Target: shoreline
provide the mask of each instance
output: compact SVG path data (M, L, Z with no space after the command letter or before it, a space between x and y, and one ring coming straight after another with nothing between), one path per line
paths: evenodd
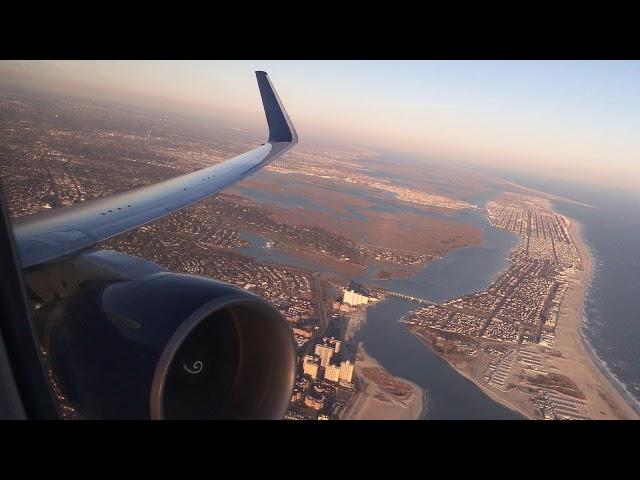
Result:
M354 371L365 385L364 391L358 391L358 397L355 401L353 406L344 418L346 420L420 420L425 419L428 412L428 401L427 392L416 384L404 378L393 376L380 365L377 360L368 354L361 343L358 346L358 358L356 359ZM395 384L396 390L400 385L406 391L411 390L410 397L403 399L390 393L388 387L388 383L391 379ZM371 378L372 374L375 370L375 378ZM376 382L376 379L382 380L383 383ZM363 369L367 369L367 373L363 374Z
M421 397L422 406L421 411L419 417L415 420L428 420L429 408L429 401L427 391L424 389L422 389L422 399Z
M638 412L629 401L630 395L620 392L624 388L620 383L607 369L603 371L598 365L601 361L583 334L585 301L593 279L593 255L588 245L582 236L581 224L571 217L563 216L569 223L568 229L580 257L583 269L577 271L568 279L569 287L561 303L555 343L554 347L542 349L552 367L573 379L586 395L591 419L615 419L640 419ZM493 391L486 385L460 369L453 362L441 356L446 361L460 374L474 383L491 398L506 407L516 411L531 420L531 415L511 403L505 396ZM548 355L551 350L561 353L562 357L558 359ZM426 339L422 341L428 346Z
M570 289L567 293L566 297L570 296L572 292L580 293L580 308L569 312L567 316L576 323L575 335L578 341L582 355L593 373L596 380L601 382L604 386L605 394L609 394L612 400L625 406L620 413L631 418L640 419L640 405L626 389L624 385L606 366L598 356L594 348L589 342L584 333L585 322L586 318L585 303L593 282L594 272L594 256L590 247L583 236L583 227L579 222L572 218L565 216L569 223L569 231L575 244L583 264L583 273L584 277L576 290ZM566 301L570 298L565 298L562 303L560 313L566 313ZM564 322L560 322L558 328L559 330Z
M512 410L521 415L526 419L533 419L530 414L512 403L492 390L486 385L480 382L467 373L460 369L450 360L446 357L442 356L432 349L434 353L447 362L447 364L459 374L471 382L490 398L501 405ZM418 338L426 347L431 349L431 347L428 340L419 333L410 330L412 334L416 335Z
M589 419L640 419L640 405L600 359L584 334L585 315L585 302L593 281L594 258L591 250L582 235L582 225L573 219L563 215L568 224L567 229L578 252L582 269L569 273L564 280L569 286L560 306L556 334L556 340L553 347L538 346L539 352L545 359L551 373L559 373L570 378L584 395ZM459 374L474 384L491 399L529 419L539 418L533 415L534 410L527 411L521 399L511 398L512 394L493 391L490 386L463 369L431 347L429 339L417 332L409 329L421 342L449 364Z
M623 382L617 378L614 374L598 356L595 349L581 331L580 333L584 346L586 354L594 365L607 379L612 386L617 390L620 395L633 410L640 416L640 404L627 389Z

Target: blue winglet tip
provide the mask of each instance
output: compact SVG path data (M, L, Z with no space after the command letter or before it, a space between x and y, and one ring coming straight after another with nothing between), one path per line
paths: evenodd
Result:
M297 134L266 72L262 71L255 71L269 129L269 142L276 142L297 143Z

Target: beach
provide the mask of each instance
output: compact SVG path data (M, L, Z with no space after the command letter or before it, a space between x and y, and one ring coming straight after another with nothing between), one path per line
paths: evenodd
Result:
M560 374L569 378L584 395L588 419L640 419L640 415L634 410L615 384L616 380L611 378L602 371L595 362L593 355L581 332L584 312L583 306L593 272L593 257L582 237L580 226L574 219L566 218L569 222L569 232L580 256L582 269L576 269L565 278L569 285L560 307L555 343L553 347L540 347L539 351L551 374ZM528 397L516 389L511 389L505 392L493 388L465 370L463 364L444 358L459 373L475 383L489 397L507 407L517 411L527 418L536 418L532 404ZM430 346L428 339L419 334L418 336L426 345Z
M554 341L547 345L529 342L518 344L483 337L477 344L480 348L470 356L454 348L452 352L443 352L441 333L434 329L407 328L435 353L443 359L461 375L471 381L491 399L529 419L544 418L561 418L608 419L639 419L640 415L633 407L633 401L619 382L608 371L595 354L583 335L584 303L591 283L594 262L592 253L584 241L580 223L564 215L568 234L574 244L580 260L573 268L565 270L561 282L566 285L566 291L559 302L557 321ZM488 381L490 373L489 364L495 365L499 360L487 353L487 348L498 348L505 352L515 352L515 361L502 369L504 377L498 385ZM553 211L549 202L541 203L549 213ZM473 350L474 341L467 341L468 351ZM514 251L522 248L523 239Z
M570 223L569 231L582 261L583 271L577 270L569 278L569 287L561 306L554 349L560 353L562 357L548 356L550 367L555 368L571 378L584 393L588 401L590 417L594 419L640 419L640 415L635 411L614 385L615 380L607 377L596 364L581 332L583 317L583 304L591 280L593 265L593 257L583 239L580 226L575 220L568 218Z
M346 413L344 419L349 420L415 420L424 418L425 405L425 391L414 383L405 379L391 376L373 357L369 356L360 343L354 371L360 380L364 383L364 387Z

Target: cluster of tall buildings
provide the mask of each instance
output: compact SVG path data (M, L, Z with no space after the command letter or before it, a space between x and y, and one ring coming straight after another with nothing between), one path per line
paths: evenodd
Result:
M306 355L303 360L303 373L308 375L314 380L319 378L322 372L324 380L332 381L337 383L341 381L351 383L353 375L354 364L348 360L338 363L331 363L333 356L340 351L341 342L333 338L324 338L322 343L315 345L315 355Z

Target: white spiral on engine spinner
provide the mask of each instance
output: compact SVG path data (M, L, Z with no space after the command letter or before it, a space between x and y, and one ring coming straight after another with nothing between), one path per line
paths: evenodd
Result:
M192 368L191 368L185 364L183 364L183 366L184 370L191 374L197 374L201 372L204 366L202 361L197 360L193 363Z

